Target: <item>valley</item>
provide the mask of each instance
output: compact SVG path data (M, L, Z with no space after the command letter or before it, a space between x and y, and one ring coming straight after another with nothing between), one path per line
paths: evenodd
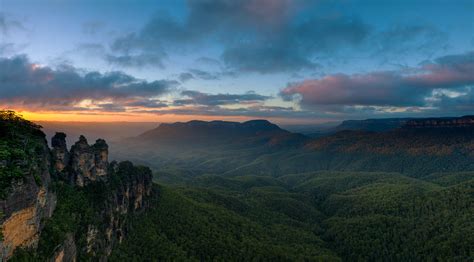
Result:
M50 151L40 127L11 112L3 112L0 128L2 137L10 139L3 147L2 186L3 200L3 257L11 261L77 260L144 261L182 260L191 261L211 261L234 260L238 257L278 261L304 261L445 260L465 261L473 257L474 216L473 199L474 192L473 137L471 117L463 117L459 125L410 127L406 126L383 132L363 131L343 131L317 138L289 132L267 121L235 122L193 122L163 125L110 147L100 138L91 146L82 135L69 151L65 133L55 133ZM33 142L30 154L15 153L8 149ZM23 198L25 209L11 213L7 207L19 208L13 201L14 196ZM21 233L34 216L42 216L28 234ZM38 198L19 187L24 182L38 193ZM25 163L20 173L13 173L19 160ZM110 149L112 159L127 158L132 161L108 162ZM31 209L32 213L22 221L18 217ZM10 237L19 234L23 236L21 240ZM37 175L30 170L44 170Z

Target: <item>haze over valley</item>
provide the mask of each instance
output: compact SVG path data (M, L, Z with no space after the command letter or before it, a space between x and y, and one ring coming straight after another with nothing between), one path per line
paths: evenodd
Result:
M72 0L0 0L0 261L462 261L474 261L474 0L391 1L347 0Z

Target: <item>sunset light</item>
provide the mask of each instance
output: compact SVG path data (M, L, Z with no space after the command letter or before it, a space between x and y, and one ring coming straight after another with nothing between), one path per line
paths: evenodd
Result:
M0 262L29 261L81 262L236 261L339 261L397 261L474 261L474 0L0 0Z

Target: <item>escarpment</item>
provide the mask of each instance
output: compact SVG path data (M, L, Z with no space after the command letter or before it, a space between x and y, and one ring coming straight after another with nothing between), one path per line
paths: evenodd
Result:
M458 117L434 118L418 119L407 121L404 127L409 128L456 128L465 127L474 128L474 115L466 115L468 116Z
M50 169L50 154L44 135L39 129L40 127L28 121L17 118L15 114L2 111L0 115L0 222L1 229L0 250L0 258L4 260L12 255L16 248L21 247L36 248L41 231L44 226L44 219L51 216L56 204L55 195L49 188L51 182Z
M54 261L68 261L64 254L75 254L80 257L92 257L104 259L111 253L114 246L122 241L127 231L127 218L132 214L143 210L148 207L148 200L152 191L152 177L151 170L146 167L136 167L130 162L108 162L108 146L104 139L98 139L93 145L89 145L85 137L81 136L68 152L64 133L57 133L52 139L53 149L52 162L63 168L55 171L57 179L63 183L58 185L59 198L66 203L75 202L77 197L83 198L88 207L83 206L79 208L79 212L72 210L67 206L58 206L59 217L53 216L51 224L60 223L64 217L70 218L68 213L76 212L83 216L79 225L64 233L64 241L54 248ZM49 236L45 236L43 243L50 242ZM85 239L85 243L75 244L82 239ZM51 249L44 246L43 250Z
M108 144L100 138L93 145L89 145L85 137L81 136L77 142L68 150L64 133L56 133L51 142L52 149L48 147L45 136L37 125L25 120L13 117L9 119L0 119L0 165L1 179L0 218L2 238L0 242L1 260L5 261L10 259L50 261L105 260L112 251L127 235L129 221L131 216L146 209L152 192L152 177L151 170L145 167L138 167L129 162L108 162Z

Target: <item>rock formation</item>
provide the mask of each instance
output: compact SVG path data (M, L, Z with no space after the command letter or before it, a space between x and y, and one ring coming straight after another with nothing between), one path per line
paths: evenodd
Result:
M49 172L50 168L50 162L49 151L44 137L38 136L25 138L25 143L30 143L39 142L34 152L27 152L29 154L25 160L14 164L19 168L24 175L22 179L13 180L10 186L6 197L0 200L0 223L2 231L2 238L0 242L0 260L3 260L11 256L15 249L19 247L29 247L33 248L37 245L41 231L44 225L44 219L52 216L56 203L55 195L49 188L51 177Z
M68 164L69 162L69 151L68 153L65 137L66 139L66 134L63 133L58 131L52 139L52 149L51 154L52 152L53 166L55 171L58 172L63 172L63 171Z
M58 245L48 259L52 261L76 261L79 253L84 253L98 260L106 260L112 249L126 237L128 223L127 219L133 213L143 210L148 207L148 199L152 192L152 177L150 169L143 167L136 167L130 162L108 163L108 146L103 139L98 139L95 144L89 145L85 137L81 136L68 152L64 133L56 133L51 142L52 150L49 149L42 133L40 131L41 150L36 149L37 156L34 161L27 161L20 163L25 174L24 179L15 180L9 188L8 194L4 199L0 199L1 224L3 237L0 242L1 260L8 260L17 248L22 247L30 250L35 249L41 237L42 230L48 218L54 219L54 211L56 204L62 199L56 199L55 193L50 190L52 183L62 183L74 188L84 194L86 187L98 188L103 196L100 200L100 207L93 216L97 224L91 224L87 226L86 232L67 232L64 237L64 241ZM4 165L10 164L4 161ZM84 238L86 243L81 242Z
M81 187L99 179L103 180L107 178L108 158L108 146L104 139L98 139L94 145L89 145L86 138L84 136L80 136L78 141L72 146L70 152L68 152L64 133L57 133L52 139L52 159L55 170L62 178L67 180L71 183Z

